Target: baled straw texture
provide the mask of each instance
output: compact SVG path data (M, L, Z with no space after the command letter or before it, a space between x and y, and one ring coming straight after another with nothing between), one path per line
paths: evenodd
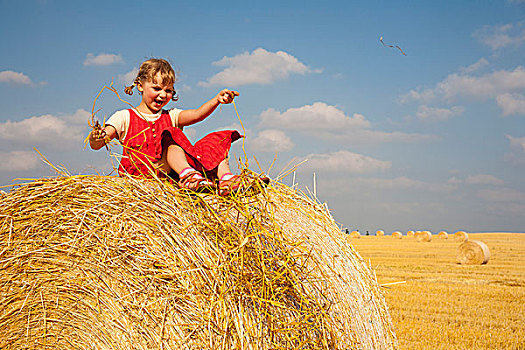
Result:
M409 238L413 238L415 234L415 232L411 230L408 230L406 236Z
M430 242L432 239L432 235L430 231L417 231L415 235L415 238L417 242Z
M363 260L344 240L343 235L324 206L279 183L273 183L259 195L224 198L214 195L191 195L162 182L98 176L69 176L53 179L41 179L16 188L2 198L0 219L0 348L19 349L187 349L387 349L398 347L389 315L377 282Z
M401 232L397 231L396 231L392 233L392 238L401 239L402 239L403 236Z
M483 242L475 240L469 240L464 242L458 247L457 254L457 260L460 264L473 265L478 265L485 264L489 261L490 257L490 252L488 246Z
M380 236L381 237L385 235L383 234L385 234L383 230L379 230L377 231L376 232L376 236Z
M445 231L440 231L438 234L438 238L443 239L448 239L448 233Z
M360 238L361 236L360 232L358 231L353 231L349 234L350 238Z
M457 242L464 242L468 240L468 234L466 232L462 231L457 231L454 235L454 240Z

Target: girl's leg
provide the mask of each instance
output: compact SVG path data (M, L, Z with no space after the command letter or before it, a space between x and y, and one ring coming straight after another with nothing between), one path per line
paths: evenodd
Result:
M175 171L179 175L183 169L191 168L186 158L186 155L184 151L180 146L174 144L170 144L167 148L163 155L162 164L163 162L163 170L166 170L166 165L168 174L170 169Z
M226 158L220 162L217 168L217 175L218 179L222 179L224 175L231 174L231 170L229 164L229 159L228 157Z

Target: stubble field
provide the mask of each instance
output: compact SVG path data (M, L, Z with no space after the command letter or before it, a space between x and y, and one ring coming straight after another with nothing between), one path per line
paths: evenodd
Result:
M470 240L478 240L484 242L490 250L490 259L487 265L461 265L456 262L457 249L460 244L450 236L446 239L439 239L435 234L430 242L418 242L414 239L403 236L401 240L391 237L362 236L350 240L351 244L376 272L378 282L384 286L384 291L401 349L525 349L525 234L515 233L480 233L468 235Z

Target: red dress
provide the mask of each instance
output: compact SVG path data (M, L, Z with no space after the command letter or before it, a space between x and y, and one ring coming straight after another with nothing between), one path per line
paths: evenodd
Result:
M119 175L128 174L134 176L152 177L151 171L159 177L164 177L163 173L155 169L153 163L161 160L163 151L171 144L175 144L181 147L185 152L188 163L197 170L204 172L211 178L216 178L216 169L220 162L227 157L232 143L242 137L236 130L227 130L210 133L192 145L180 128L172 127L172 122L168 111L163 110L160 118L153 122L146 121L130 109L130 123L123 144L123 155L119 168Z

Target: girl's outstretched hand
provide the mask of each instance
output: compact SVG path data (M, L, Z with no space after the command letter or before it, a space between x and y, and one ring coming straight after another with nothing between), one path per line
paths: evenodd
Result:
M220 104L229 104L233 102L235 96L239 96L239 94L237 91L233 91L228 89L224 89L217 95L217 99Z

